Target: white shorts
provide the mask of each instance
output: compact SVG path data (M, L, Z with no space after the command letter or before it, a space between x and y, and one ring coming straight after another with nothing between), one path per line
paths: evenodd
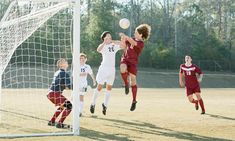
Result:
M105 81L107 85L113 85L115 78L115 68L111 67L106 67L100 66L98 70L98 72L96 76L96 80L98 84L104 85Z
M80 81L79 90L80 95L84 95L87 91L87 83L81 83Z

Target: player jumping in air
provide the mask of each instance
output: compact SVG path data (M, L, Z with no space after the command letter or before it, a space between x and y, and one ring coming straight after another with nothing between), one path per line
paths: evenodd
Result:
M87 75L89 74L91 77L93 81L93 85L94 87L96 85L96 81L92 70L90 66L91 65L86 64L87 58L87 56L83 53L81 53L80 56L80 78L79 85L80 89L79 87L80 95L80 116L79 114L80 118L82 115L84 104L84 94L86 93L87 89L88 82L87 81Z
M118 41L113 41L110 32L106 31L102 33L101 38L103 42L103 43L98 46L97 51L102 54L102 61L97 74L96 79L98 84L96 89L94 91L92 101L90 108L90 112L93 114L95 112L95 108L96 100L103 87L104 83L106 83L106 87L105 96L104 102L102 104L102 108L103 108L102 112L105 116L106 115L106 111L107 109L108 103L110 96L110 94L115 77L115 58L116 52L122 48L123 44L122 42Z
M195 66L197 65L192 64L192 60L191 56L187 55L185 57L185 64L181 64L180 68L179 77L179 83L181 87L184 87L185 85L186 91L186 92L188 99L190 102L195 104L195 107L197 111L199 107L198 104L198 102L200 106L202 111L201 114L205 114L205 110L203 101L200 94L201 92L199 83L202 81L203 76L202 72L199 67ZM197 98L197 100L196 101L193 97L193 94L195 94ZM198 79L196 75L197 74L199 75ZM184 84L183 78L184 77L185 82Z
M121 59L120 66L121 75L125 85L125 93L128 94L129 92L129 85L128 78L130 75L132 92L132 97L133 97L131 106L130 111L134 111L135 110L137 101L136 102L137 90L137 84L136 80L137 72L138 58L144 47L144 41L149 39L151 28L149 25L145 24L140 24L135 30L134 36L133 38L129 37L122 33L120 33L120 35L125 41L126 45L126 49L123 54Z
M64 89L71 89L71 86L70 77L66 70L68 67L68 62L64 59L62 58L57 61L57 67L60 69L54 73L54 77L48 94L47 97L55 106L59 106L58 107L51 119L48 123L49 126L55 126L58 128L64 128L65 126L63 123L66 118L70 113L72 109L72 103L68 100L62 95ZM55 123L56 119L60 114L61 113L63 114L57 124Z

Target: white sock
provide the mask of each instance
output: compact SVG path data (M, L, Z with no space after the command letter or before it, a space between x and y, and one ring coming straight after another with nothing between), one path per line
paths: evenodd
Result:
M84 103L83 101L80 101L80 113L84 112L83 111Z
M93 95L92 101L91 105L95 105L96 103L97 97L98 99L99 91L96 89L95 88Z
M109 101L110 95L110 91L106 90L105 94L104 105L107 107Z

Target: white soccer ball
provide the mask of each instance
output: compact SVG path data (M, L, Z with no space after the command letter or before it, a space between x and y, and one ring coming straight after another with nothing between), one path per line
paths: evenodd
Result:
M125 29L129 28L130 24L130 21L126 18L124 18L120 20L119 23L120 27L124 29Z

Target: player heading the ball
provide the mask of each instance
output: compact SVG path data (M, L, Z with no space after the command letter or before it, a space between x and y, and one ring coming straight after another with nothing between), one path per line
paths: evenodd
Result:
M125 42L126 49L124 52L121 59L120 66L121 75L125 85L125 93L128 94L129 92L129 84L128 79L129 75L131 79L132 97L132 102L131 106L130 111L134 111L136 107L137 99L136 101L137 91L137 84L136 80L137 72L138 58L144 47L144 41L148 40L149 36L150 38L151 27L147 24L142 24L135 28L134 38L129 37L123 33L120 33L121 38L126 41Z

